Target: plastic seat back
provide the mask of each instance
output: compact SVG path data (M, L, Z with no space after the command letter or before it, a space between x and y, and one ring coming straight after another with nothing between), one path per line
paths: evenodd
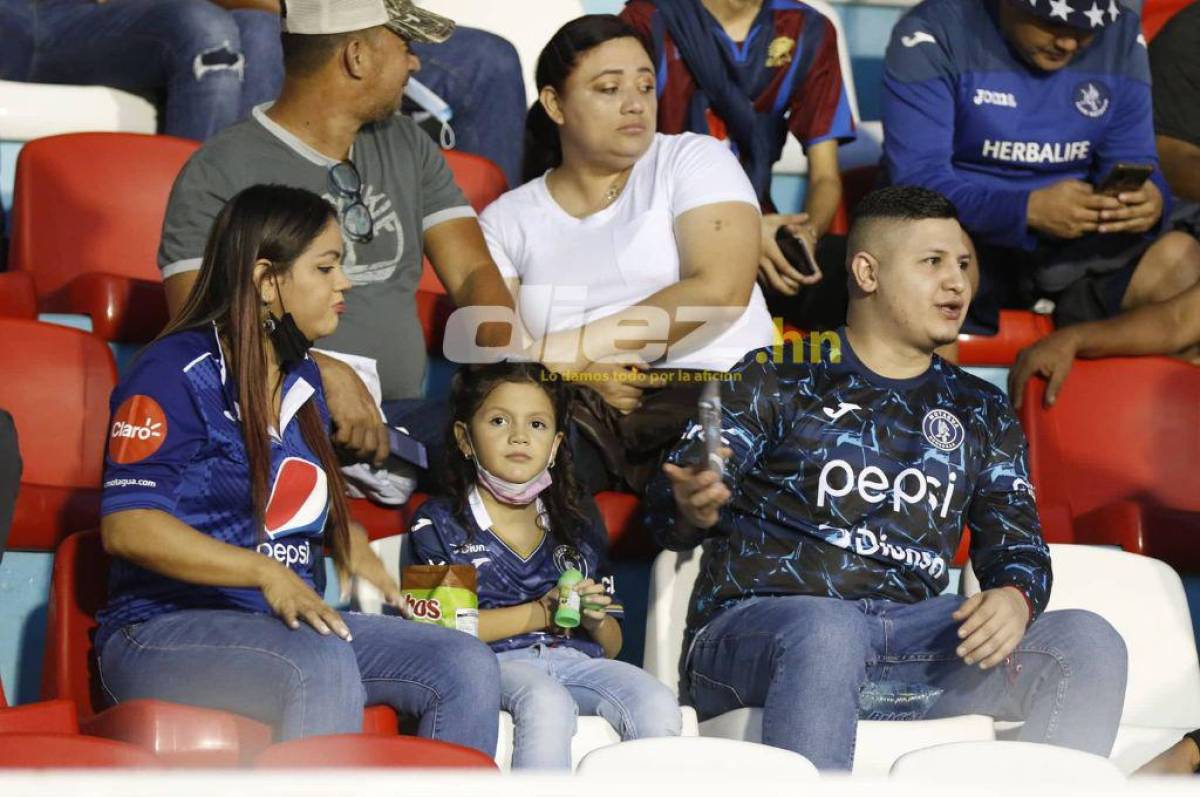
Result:
M153 754L135 746L112 740L88 736L49 734L15 734L4 736L0 748L0 769L87 768L157 768L161 763Z
M712 737L664 737L632 740L600 748L587 754L580 763L577 772L581 775L611 776L620 773L621 777L640 776L660 777L675 774L692 779L707 777L726 778L736 777L748 771L769 773L772 779L778 781L805 781L819 779L818 770L807 758L793 751L752 742Z
M1195 0L1146 0L1142 5L1141 14L1142 30L1146 40L1151 41L1166 24L1181 10L1191 4Z
M1186 728L1200 727L1200 669L1190 613L1180 577L1167 564L1153 558L1104 547L1053 543L1050 547L1054 577L1048 610L1083 609L1096 613L1109 622L1125 640L1128 656L1128 677L1121 725ZM966 569L963 576L964 592L969 595L980 590L972 570Z
M973 781L986 771L990 782L1036 784L1040 786L1045 783L1110 785L1121 786L1126 778L1113 762L1098 755L1052 745L1010 741L971 741L937 745L906 753L899 758L891 768L891 777L926 783L934 772L940 781L965 783Z
M47 624L45 657L43 667L42 694L44 699L69 698L77 703L81 719L87 719L102 709L105 703L99 692L94 670L91 635L96 626L95 616L107 601L107 579L110 561L103 548L98 530L90 530L67 537L58 547L53 566Z
M1073 529L1063 527L1053 519L1064 516L1071 522L1085 514L1123 501L1175 510L1200 511L1200 406L1200 370L1189 364L1165 358L1145 357L1076 361L1052 408L1043 407L1045 382L1036 378L1028 382L1020 415L1028 438L1031 474L1046 527L1046 538L1054 543L1075 541Z
M8 547L49 551L68 533L97 526L104 451L109 414L108 399L116 383L116 367L108 347L98 337L79 330L31 320L0 318L0 338L9 343L0 348L0 372L9 376L0 380L0 405L9 411L15 419L24 466Z
M650 583L644 662L644 668L677 693L679 676L678 669L682 649L687 614L693 585L699 573L701 548L697 547L689 552L664 551L657 556L653 564Z
M442 768L496 770L498 765L489 756L477 750L454 744L416 737L387 737L366 735L344 734L295 739L271 746L257 756L254 763L255 767L262 769L331 768Z
M9 270L32 273L40 309L49 312L83 313L91 316L96 333L110 340L148 341L166 319L156 258L170 189L185 162L198 147L197 141L130 133L75 133L39 139L24 145L18 158L13 197L13 227Z
M507 190L506 178L499 166L485 157L455 150L442 150L443 155L454 176L455 181L474 210L479 213ZM435 335L440 338L440 331L450 310L440 308L431 302L426 306L422 305L418 294L419 310L425 327L427 342ZM423 262L423 271L419 291L445 295L446 291L426 258Z

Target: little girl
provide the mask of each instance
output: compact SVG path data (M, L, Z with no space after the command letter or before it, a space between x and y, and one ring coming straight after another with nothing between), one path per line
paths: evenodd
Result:
M500 364L462 368L452 381L446 496L429 500L415 514L410 536L415 561L432 564L470 564L476 568L480 611L479 636L497 652L501 674L502 706L514 719L513 768L569 769L576 714L599 715L608 720L624 740L680 734L681 714L675 695L663 684L639 667L613 660L622 645L621 608L613 596L612 580L599 577L599 564L607 546L607 533L593 500L580 491L573 476L569 449L563 442L568 410L567 390L538 364ZM585 576L575 587L581 598L579 626L569 631L555 626L559 575L573 567Z

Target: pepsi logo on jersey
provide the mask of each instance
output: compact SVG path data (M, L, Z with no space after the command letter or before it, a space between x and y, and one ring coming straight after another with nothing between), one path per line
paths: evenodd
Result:
M261 543L256 550L288 566L310 564L313 560L308 539L283 542L276 541L282 537L305 537L318 536L323 530L328 513L328 496L327 477L323 470L309 461L295 457L286 457L278 468L264 515L266 533L271 541Z

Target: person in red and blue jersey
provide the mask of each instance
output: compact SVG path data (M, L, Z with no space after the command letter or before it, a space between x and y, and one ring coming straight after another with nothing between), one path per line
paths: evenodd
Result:
M343 242L334 207L302 189L258 185L234 195L216 219L196 282L183 309L158 339L147 347L113 393L103 485L101 532L105 549L114 557L106 603L95 639L101 688L109 700L159 699L237 712L274 725L277 739L361 731L364 704L385 704L419 721L418 734L495 753L499 704L499 672L488 646L465 634L382 615L340 614L323 601L323 545L328 544L343 581L355 575L375 585L399 606L399 590L369 546L364 529L350 522L337 460L329 436L330 419L317 366L306 354L312 341L335 331L350 284L342 270Z
M814 8L795 0L629 0L620 16L641 35L656 62L659 131L668 134L696 132L728 140L746 169L763 208L760 280L770 290L771 310L802 326L828 328L842 323L845 314L844 241L824 237L837 212L842 192L837 147L856 138L854 120L840 64L836 31L832 23ZM789 131L803 145L808 161L808 181L803 214L777 214L770 195L771 169L781 155ZM782 226L804 240L816 254L821 269L814 275L802 274L785 258L774 237Z
M886 53L883 97L884 169L891 185L920 185L945 194L954 203L978 253L980 284L963 331L993 335L1001 307L1052 309L1058 326L1109 318L1122 310L1169 300L1200 281L1200 243L1186 233L1169 231L1169 193L1156 153L1148 56L1137 15L1113 0L924 0L898 21ZM1119 163L1151 166L1154 173L1139 188L1127 187L1110 196L1097 188Z

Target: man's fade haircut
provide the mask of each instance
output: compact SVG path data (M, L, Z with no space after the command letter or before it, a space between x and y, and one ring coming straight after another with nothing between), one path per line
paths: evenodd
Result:
M875 190L862 199L855 209L854 218L848 237L848 253L852 256L859 251L871 251L874 237L882 222L911 222L932 219L949 219L958 220L957 210L952 202L940 193L920 186L902 185Z
M314 75L329 62L349 38L354 36L371 35L383 28L329 34L302 34L281 32L281 41L285 74L296 77L304 78Z

